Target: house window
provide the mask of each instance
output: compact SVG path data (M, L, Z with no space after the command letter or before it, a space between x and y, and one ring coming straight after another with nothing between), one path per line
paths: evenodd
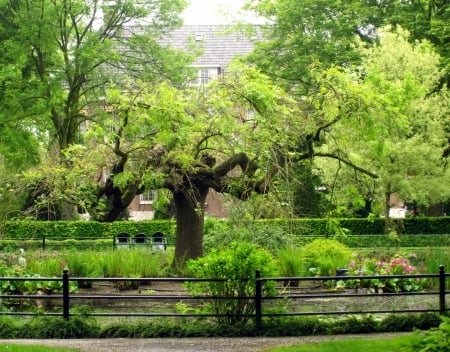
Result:
M152 204L154 200L156 197L157 191L153 190L146 190L148 191L144 191L144 193L140 194L140 204Z
M197 78L194 82L194 85L205 85L211 81L211 80L216 78L219 76L220 72L220 67L202 67L198 69L198 73Z

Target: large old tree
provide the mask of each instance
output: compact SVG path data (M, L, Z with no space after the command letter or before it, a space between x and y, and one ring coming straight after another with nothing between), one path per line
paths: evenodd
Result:
M242 66L235 66L227 75L204 90L196 87L180 90L167 83L150 84L141 82L133 82L127 91L111 90L106 98L110 111L109 131L98 125L93 125L87 135L98 148L89 150L83 160L99 160L100 156L103 163L113 168L110 177L115 186L113 190L119 194L131 183L136 184L143 189L169 189L176 208L177 233L176 240L176 259L182 261L202 255L205 198L211 189L244 199L254 192L263 193L268 191L271 176L276 172L277 158L282 154L283 144L305 130L304 121L295 118L293 114L297 109L283 92L255 70ZM101 198L97 199L101 202L93 201L87 209L94 214L102 211ZM120 164L121 169L114 168Z
M230 194L244 200L253 193L265 193L269 191L274 177L287 162L298 162L318 157L334 159L372 177L378 177L372 171L358 166L346 153L330 150L320 150L326 130L348 116L356 120L363 115L357 107L361 98L357 89L352 92L345 91L352 78L333 70L321 74L322 78L317 81L317 92L300 103L292 99L280 88L274 85L270 79L253 68L243 65L233 65L225 75L205 89L195 88L180 90L167 83L151 84L135 82L125 91L111 90L106 98L111 118L106 131L102 126L92 126L87 135L97 147L87 153L83 160L102 160L102 165L111 166L112 174L108 177L115 183L114 191L119 193L131 183L146 189L166 189L170 191L176 208L176 260L181 261L202 256L203 242L204 204L209 190ZM87 209L92 214L102 211L101 203L94 200ZM321 104L321 118L310 115ZM115 168L120 161L121 169Z

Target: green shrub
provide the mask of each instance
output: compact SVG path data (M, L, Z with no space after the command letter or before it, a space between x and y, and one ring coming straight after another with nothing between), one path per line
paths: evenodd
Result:
M415 329L428 329L439 325L439 316L435 314L429 313L419 314L421 315L409 314L391 314L379 322L378 330L381 332L403 332L412 331Z
M302 252L301 248L289 246L279 251L277 256L278 264L278 275L288 277L307 276L308 273L305 268L302 256Z
M442 316L442 321L438 328L433 328L428 331L419 331L415 334L420 338L413 341L409 347L409 351L414 352L450 352L450 318Z
M352 258L352 251L346 246L335 240L329 239L317 239L302 248L301 255L305 266L305 270L316 269L314 274L321 276L334 276L336 273L336 269L341 268L346 268L351 260Z
M94 318L83 316L74 316L67 320L57 317L36 317L29 319L15 318L3 316L0 319L0 338L16 339L23 338L115 338L196 337L231 337L254 336L256 332L251 324L231 324L225 323L219 324L206 320L193 319L189 320L149 319L138 321L123 320L123 321L99 325ZM438 327L441 321L437 314L427 313L423 314L393 314L379 322L370 315L357 318L352 316L342 318L322 319L315 317L278 317L264 318L262 329L259 333L264 336L298 336L379 332L391 332L412 331L416 329L428 329ZM427 341L421 341L422 346L428 343L433 344L445 338L448 343L448 317L440 328L440 332L435 329L427 333L418 333ZM422 351L422 349L415 349L410 352ZM441 350L429 349L433 352Z
M57 317L37 317L24 324L20 330L18 336L15 338L35 338L44 339L57 338L61 339L72 338L85 338L96 337L99 333L99 328L94 320L88 319L85 317L72 317L68 320Z
M11 317L5 316L1 316L0 319L0 338L5 339L10 339L17 338L17 332L20 328L20 324L18 324L16 320Z
M263 324L262 335L274 337L283 336L297 336L320 335L325 335L327 332L327 327L330 323L323 321L316 317L285 317L287 318L275 317L277 318L264 319Z
M129 221L118 221L111 223L102 223L94 221L44 221L22 220L20 221L6 221L1 229L3 239L12 238L30 239L55 238L61 239L68 238L88 239L94 237L112 237L122 232L126 232L133 236L138 233L145 233L150 235L158 231L162 232L170 237L174 234L176 226L174 221L170 220Z
M349 316L344 319L339 319L332 323L327 326L327 334L349 334L372 333L377 331L377 324L372 315L365 315L365 316L358 318L354 316Z
M294 239L292 235L283 227L276 224L272 224L265 222L254 221L237 225L228 221L213 221L209 219L207 228L206 226L203 246L206 254L213 249L226 247L233 242L242 242L251 243L267 250L275 255L281 249L293 243Z
M256 281L256 270L260 270L262 276L274 276L276 271L273 258L269 252L248 243L239 243L233 242L223 251L212 250L207 256L187 262L188 274L196 278L206 278L221 279L217 281L193 282L187 284L188 291L194 295L205 295L211 297L226 297L230 299L214 299L205 305L206 311L215 314L217 322L233 324L245 322L249 319L248 315L254 313L254 300ZM272 294L270 283L265 283L265 295Z

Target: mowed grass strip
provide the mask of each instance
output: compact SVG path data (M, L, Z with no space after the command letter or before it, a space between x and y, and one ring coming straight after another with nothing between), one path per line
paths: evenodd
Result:
M60 347L41 346L37 345L30 345L10 344L3 344L5 345L0 345L0 352L80 352L80 350L76 349L72 349Z
M404 348L412 343L411 342L418 338L418 337L410 335L405 336L392 338L375 338L377 339L369 338L365 339L363 338L343 340L335 340L310 343L304 343L296 345L272 348L264 350L264 352L339 352L343 351L348 352L387 352L385 351L394 352L408 351Z

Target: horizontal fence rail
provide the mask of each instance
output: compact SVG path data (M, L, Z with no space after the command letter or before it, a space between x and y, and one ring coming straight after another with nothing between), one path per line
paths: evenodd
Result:
M230 281L225 279L191 278L110 278L70 277L68 270L64 270L62 277L57 278L43 277L0 277L1 295L0 293L1 315L31 316L35 315L58 316L68 319L72 316L82 315L100 317L243 317L254 319L255 327L261 327L263 317L301 316L310 315L323 316L364 314L436 312L442 314L448 311L446 297L450 292L446 290L446 281L450 276L441 265L437 274L354 276L302 277L261 277L257 270L253 295L231 296L194 295L185 289L185 284L225 284ZM359 289L336 291L324 290L324 283L350 280L391 279L436 280L438 289L420 292L378 292L372 293ZM251 310L242 314L205 312L201 308L212 301L248 301L253 306ZM43 287L42 283L55 283L61 289L54 293L49 293L43 289L31 294L4 294L6 287L13 288L25 282L34 287ZM265 288L270 284L275 284L276 293L269 296L265 294ZM420 305L407 303L414 297L420 297ZM89 306L89 310L81 312L79 307ZM71 283L79 286L75 292L71 288ZM378 300L378 308L373 308L374 303ZM424 305L426 298L430 301L429 305ZM338 302L333 306L332 301Z

